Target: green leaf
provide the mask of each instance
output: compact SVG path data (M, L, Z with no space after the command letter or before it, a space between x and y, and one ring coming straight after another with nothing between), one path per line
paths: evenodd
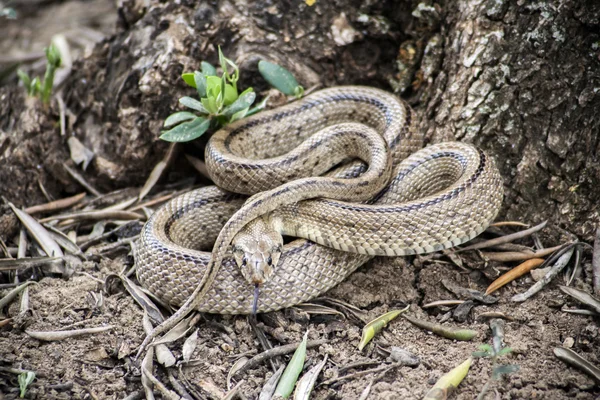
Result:
M197 117L197 118L189 122L182 123L167 131L163 131L160 137L160 139L170 142L185 142L190 141L199 137L207 131L210 125L210 119L202 117Z
M249 108L245 108L241 110L232 115L229 122L231 123L232 122L239 120L243 118L247 115Z
M18 69L17 72L17 74L20 80L22 81L25 88L29 95L29 93L31 85L31 79L29 75L24 71L20 69Z
M504 347L496 354L498 357L503 356L512 352L513 351L512 348L508 347Z
M216 99L221 90L221 78L216 76L207 76L206 79L207 87L206 92L207 90L207 97L212 97Z
M57 46L56 47L53 43L47 48L45 49L46 57L49 65L55 68L56 68L60 67L61 61L61 56Z
M206 76L216 76L217 74L217 72L214 66L207 62L203 61L201 63L201 69L202 73Z
M471 353L474 358L485 358L490 356L490 353L483 351L476 351Z
M294 353L291 359L283 373L280 379L274 394L274 397L280 396L286 400L291 394L303 368L306 355L307 338L308 332L307 330L302 341Z
M486 353L492 354L493 352L494 351L492 346L488 344L482 344L478 346L479 350L483 351L484 352L488 352Z
M20 389L20 398L24 398L25 395L28 387L32 383L35 378L35 373L31 371L21 373L18 377L18 381Z
M179 103L187 107L205 114L209 113L207 109L201 102L191 97L186 96L179 99Z
M362 351L365 346L369 343L376 333L380 332L385 326L403 312L408 311L409 305L403 309L399 310L394 310L384 314L378 317L366 324L362 331L362 335L361 340L358 346L359 351Z
M246 116L250 116L255 114L259 112L265 108L268 100L270 96L266 96L261 102L251 109L250 109L246 115Z
M473 360L469 357L468 359L441 377L439 379L433 387L433 388L428 391L423 400L428 400L441 399L440 394L447 393L458 386L466 376ZM446 399L446 396L442 397Z
M510 374L519 371L520 367L517 365L501 365L496 367L495 367L492 372L492 377L495 381L496 380L500 379L502 375Z
M170 115L169 115L165 121L163 126L166 128L173 126L182 122L187 121L193 119L197 117L196 115L190 112L184 111L180 111L182 112L177 112Z
M250 91L250 92L246 91L239 97L230 105L223 110L222 114L229 117L235 114L244 109L248 109L251 106L255 99L256 95L254 92Z
M238 98L238 94L236 89L231 85L226 83L225 88L224 105L228 106L235 102Z
M207 89L206 77L203 73L196 71L194 73L194 81L198 94L200 98L206 97L206 87Z
M202 98L201 101L202 104L209 113L213 115L217 114L219 110L216 104L215 98L211 97L206 97L208 98Z
M194 78L195 73L183 73L182 76L182 78L186 84L194 88L196 88L195 77Z
M35 96L41 93L41 82L39 78L40 77L35 77L32 81L30 87L30 94L31 96Z
M293 95L298 97L302 95L304 89L300 86L292 74L284 68L276 64L261 60L258 65L259 72L269 84L286 95L292 96Z

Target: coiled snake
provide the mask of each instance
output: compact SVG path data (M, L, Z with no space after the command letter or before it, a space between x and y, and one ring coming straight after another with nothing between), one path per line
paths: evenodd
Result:
M503 197L502 180L491 158L473 146L457 142L437 144L411 154L422 146L422 137L415 129L410 107L397 97L375 88L349 86L325 89L282 107L235 122L213 135L206 150L206 161L216 184L229 192L214 186L194 190L170 201L153 214L144 227L134 253L139 281L165 302L183 306L172 318L178 319L191 308L210 313L245 314L252 312L254 286L245 279L231 254L230 245L236 233L250 221L263 215L286 235L303 238L286 244L271 277L261 285L257 311L265 312L288 307L313 298L333 287L373 256L399 256L436 251L463 243L481 233L495 217ZM387 146L394 166L391 181L383 190L378 182L369 189L363 189L389 170ZM354 196L352 203L328 198L331 191L340 193L345 200ZM354 133L354 139L339 142L340 130ZM354 179L336 179L310 178L313 173ZM267 190L251 198L237 214L246 196L231 193L253 194ZM365 173L365 163L347 161L348 157L362 159L370 164ZM321 133L324 128L335 138L329 143ZM372 130L384 139L383 145L371 137ZM370 142L377 150L369 155L364 149ZM371 163L380 165L380 171L372 170ZM338 155L337 151L350 149L350 153ZM212 255L207 251L216 239Z

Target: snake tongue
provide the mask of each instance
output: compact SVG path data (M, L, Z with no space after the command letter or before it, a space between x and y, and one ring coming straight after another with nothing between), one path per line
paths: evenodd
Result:
M255 315L257 314L258 305L259 289L259 284L255 284L254 295L253 299L252 314Z

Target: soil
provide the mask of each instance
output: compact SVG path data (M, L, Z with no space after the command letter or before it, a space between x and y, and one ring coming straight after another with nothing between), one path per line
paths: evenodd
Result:
M417 2L343 2L332 4L318 0L317 8L285 2L179 2L182 4L126 0L116 10L112 1L27 2L17 7L18 21L0 20L0 47L3 51L0 93L0 195L23 208L76 194L83 190L64 169L63 163L76 170L100 192L116 194L104 197L108 206L138 193L153 167L164 157L168 145L157 139L165 117L177 108L177 99L190 92L180 80L180 72L198 69L200 60L216 61L216 43L237 61L243 72L242 86L252 85L262 97L269 90L256 73L256 60L262 57L285 64L306 87L350 83L390 88L389 77L402 81L398 68L398 44L417 31L427 40L439 33L439 24L418 25L410 15ZM598 399L600 389L592 378L556 359L551 349L565 345L598 366L600 361L598 317L566 313L560 309L581 307L557 288L564 283L562 275L530 300L515 304L509 299L534 284L529 274L495 293L499 302L487 305L477 302L465 319L453 314L452 307L422 308L428 302L458 298L446 288L446 282L483 292L497 275L518 263L487 262L476 252L372 260L327 294L320 302L341 311L342 315L319 315L301 306L257 317L274 346L299 342L308 329L310 339L326 339L326 343L308 351L305 371L329 356L311 399L357 399L371 383L369 399L421 399L440 377L470 356L482 343L491 344L490 319L480 314L493 311L506 314L504 344L514 350L500 362L520 366L518 371L494 382L487 398L516 399ZM77 263L72 273L45 276L40 268L21 270L20 278L38 281L29 287L29 311L20 315L18 300L1 311L11 322L0 326L0 399L13 399L19 396L18 369L35 371L37 377L24 396L29 399L119 399L144 397L139 362L132 358L145 335L142 325L142 309L123 287L107 287L105 280L133 266L128 244L118 241L136 234L136 223L130 231L109 236L85 250L86 260ZM253 356L262 350L246 316L203 315L197 325L199 341L192 357L195 366L169 369L181 381L186 380L201 398L220 398L228 391L228 373L240 355ZM50 36L65 31L65 26L77 34L68 35L76 60L58 91L66 106L67 131L63 136L58 125L60 107L56 99L46 111L38 102L26 98L11 69L16 58L33 74L43 74L43 63L34 62ZM478 331L477 339L467 342L446 339L413 326L402 317L390 323L361 353L357 348L364 322L408 304L413 317ZM149 198L207 183L194 170L182 157L176 157ZM491 360L477 358L452 399L475 399L491 376ZM419 357L418 367L404 366L319 386L320 382L394 362L384 353L396 345ZM233 386L241 381L240 398L255 399L274 370L265 362L233 378ZM550 247L573 240L579 232L564 222L569 217L550 215L545 217L562 222L550 223L535 239ZM52 342L35 340L25 332L107 326L113 327L107 332ZM4 203L0 207L0 238L9 247L16 247L20 225ZM96 155L85 171L71 160L67 138L75 136ZM591 252L585 249L575 287L592 293ZM539 215L522 211L512 203L505 205L499 220L507 216L529 223L537 222ZM431 87L424 83L421 92L415 84L405 92L424 121L430 113L417 107ZM180 147L179 152L200 156L203 141ZM368 11L370 16L387 16L368 20L357 30L349 29L360 24L351 15ZM74 41L76 35L91 29L97 41ZM166 369L155 365L155 375L171 388ZM181 361L183 338L168 346ZM89 234L92 225L76 227L79 235ZM333 38L332 23L347 36ZM0 285L12 282L8 273L1 272ZM338 304L340 300L360 309L358 313ZM533 247L534 241L527 237L518 243ZM345 37L353 38L348 44L334 44ZM589 240L589 228L580 239ZM518 195L509 199L518 204ZM0 290L3 297L10 289Z

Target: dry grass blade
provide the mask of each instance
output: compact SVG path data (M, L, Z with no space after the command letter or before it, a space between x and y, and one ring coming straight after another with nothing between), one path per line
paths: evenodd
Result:
M227 376L227 387L229 391L232 388L231 381L233 377L238 371L238 370L242 368L244 364L248 362L249 359L246 357L240 357L239 359L235 361L235 362L230 369ZM274 390L276 388L273 388L273 392ZM283 373L283 368L282 371Z
M563 245L542 249L531 253L525 252L481 252L482 257L490 261L505 262L523 261L534 258L542 258L547 256L562 248Z
M47 203L26 208L24 211L29 214L43 213L56 211L68 208L73 206L78 203L85 198L86 194L84 191L84 193L80 193L74 196L54 201Z
M522 263L499 277L494 281L490 284L485 293L487 296L505 285L529 272L533 269L539 267L545 261L540 258L533 258Z
M66 214L58 215L42 219L41 222L59 221L66 220L73 220L77 221L84 220L90 220L94 221L103 220L120 220L124 221L133 220L142 220L145 216L133 212L120 210L116 210L104 209L106 210L83 211Z
M102 194L88 183L80 174L71 168L65 163L62 164L65 169L69 174L75 180L90 193L99 198Z
M71 160L77 165L81 164L82 169L85 171L90 163L96 155L92 151L85 147L75 136L71 136L67 141L69 147Z
M582 371L592 377L596 382L600 383L600 369L575 352L569 349L561 347L556 347L554 351L555 356L564 362Z
M34 338L39 340L46 341L58 341L68 339L74 337L90 334L101 333L113 329L111 325L103 327L89 328L75 330L63 331L34 331L26 330L25 333Z
M182 348L182 354L183 358L186 362L190 360L192 355L196 348L198 343L198 329L196 329L185 341Z
M8 305L26 288L30 285L34 284L38 284L37 283L32 281L28 281L20 285L13 289L2 298L0 300L0 315L2 315L2 310Z
M59 230L49 225L44 225L50 235L55 240L57 244L69 253L75 255L83 255L81 250L69 237Z
M163 160L158 162L152 171L141 190L137 201L141 201L152 189L156 184L162 175L167 166L167 162Z
M597 229L593 249L592 264L593 280L593 284L594 294L600 297L600 225Z
M160 344L152 347L156 354L157 361L166 367L170 367L176 364L176 359L172 353L165 344ZM142 323L145 333L148 334L153 331L153 327L147 312L144 312Z
M62 257L28 257L30 258L12 259L4 259L0 260L0 271L9 271L18 269L45 265L55 263L62 261Z
M600 314L600 302L598 300L588 293L571 287L560 285L559 287L561 291L572 297L583 304L588 306L592 308L595 312Z
M542 229L547 225L547 221L545 221L531 228L518 232L500 237L475 244L462 248L456 251L463 251L479 249L485 248L493 246L500 244L512 242L513 241L530 235Z
M524 227L528 227L531 225L516 221L498 221L500 222L496 222L489 225L492 227L496 227L511 226Z
M294 394L294 400L309 400L312 391L315 385L317 379L328 359L326 354L324 358L320 363L316 365L307 372L302 377L298 382Z
M22 211L15 207L12 203L8 203L11 208L17 217L19 219L30 234L46 253L50 257L61 257L64 255L58 244L54 241L48 232L40 223L23 211Z
M330 315L339 316L345 319L345 315L341 312L333 308L318 304L306 303L302 303L292 307L300 311L302 311L312 315Z
M541 280L537 282L532 286L526 292L512 297L510 301L517 302L522 302L526 300L537 293L545 287L558 273L564 269L570 260L574 250L572 244L562 253L556 262L550 270ZM554 260L556 257L552 257L548 260Z
M438 300L440 301L436 301L428 303L422 306L423 310L424 309L443 306L453 306L462 304L466 301L464 300Z
M141 364L142 372L141 380L147 400L154 400L153 387L151 379L147 376L148 374L152 375L153 363L154 354L154 350L151 346L147 352Z
M117 278L121 280L124 286L127 291L142 308L149 316L153 321L159 324L164 321L164 317L160 311L148 297L141 289L141 288L127 278L123 276L113 275L109 275L106 279L107 283L109 279Z
M212 179L204 162L199 159L192 156L188 154L185 154L185 156L188 161L202 176L211 181L212 181Z
M271 376L260 392L258 400L270 400L274 393L278 382L286 366L281 365L277 371Z
M170 330L161 338L152 343L153 345L164 344L173 342L183 337L188 334L198 320L199 316L193 314L188 317L182 320Z
M404 364L401 363L395 363L391 364L386 364L379 367L354 373L339 377L332 378L323 382L318 385L323 386L332 385L342 381L356 378L375 373L385 373L395 368L400 367Z

